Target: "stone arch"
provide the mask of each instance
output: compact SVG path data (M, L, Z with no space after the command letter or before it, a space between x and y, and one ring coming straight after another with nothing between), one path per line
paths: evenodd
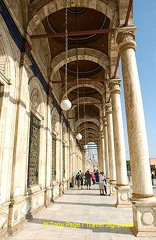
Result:
M2 72L5 76L6 72L7 60L6 52L5 54L5 48L3 40L3 39L0 35L0 72Z
M14 48L13 50L14 43L13 43L11 38L7 27L1 15L0 18L0 23L1 21L0 28L0 73L2 73L4 75L6 79L10 81L12 85L16 85L18 80L17 79L18 74L17 72L18 70L16 58Z
M93 139L88 138L87 142L89 142L87 143L94 142L97 147L98 144L98 140L97 142L94 138L94 141L91 140Z
M97 99L90 97L82 97L80 98L79 99L79 104L82 103L93 103L93 105L94 105L100 110L102 110L102 107L99 105L95 103L100 103L98 104L102 103ZM74 105L73 104L77 104L78 103L78 99L77 99L73 101L72 101L72 107L69 111L69 114L78 106Z
M96 130L94 131L99 132L99 127L94 124L94 125L89 126L87 129L91 129ZM80 133L81 131L85 130L85 126L84 125L80 127L79 128ZM87 132L88 130L85 131Z
M69 136L68 137L67 127L64 121L62 124L62 136L63 142L64 140L67 144L68 140Z
M119 19L118 12L118 7L117 2L114 2L114 0L109 0L107 4L104 0L96 0L98 1L92 0L88 1L88 0L79 1L75 0L67 0L67 1L66 5L64 0L56 0L50 1L52 0L43 1L37 0L31 5L30 6L30 19L28 27L28 33L31 34L33 33L35 29L42 20L49 15L66 7L81 7L90 8L98 11L104 14L113 22L115 26L118 26Z
M78 60L86 60L91 61L97 63L105 69L105 76L106 78L109 72L109 59L107 55L95 49L87 48L78 48L76 51L76 48L68 50L68 54L67 63ZM53 79L53 77L56 73L66 62L66 52L64 51L55 57L52 61L51 68L52 68L52 72L51 79Z
M100 124L99 120L98 120L94 118L80 118L80 119L76 121L75 125L75 129L77 129L77 128L81 123L90 121L91 122L92 122L99 127L100 125Z
M59 115L57 109L54 107L51 111L51 128L53 133L55 133L59 134Z
M98 83L93 82L92 84L87 83L83 84L84 83L76 85L72 87L67 90L67 95L72 91L78 88L83 87L87 87L92 88L96 90L103 96L104 92L104 88L102 84L97 82ZM65 96L65 93L62 97L62 100Z
M29 89L30 101L32 105L32 107L38 111L42 116L45 116L45 107L46 99L44 95L44 91L40 82L38 78L36 77L34 77L30 79L29 84Z
M86 140L88 140L85 142L94 142L92 141L96 142L97 137L97 133L90 132L89 134L88 132L88 136ZM95 138L96 138L96 139L95 140ZM98 143L98 140L97 141Z
M36 154L37 154L36 164L38 175L36 184L42 186L43 188L44 181L43 183L43 178L45 170L45 160L46 148L45 144L46 140L46 130L47 124L46 126L47 120L47 104L46 106L47 100L46 102L47 97L45 92L38 78L34 77L30 79L28 90L29 88L30 108L30 116L29 120L30 124L30 127L32 127L31 116L32 113L39 121L38 123L39 125L37 132L38 135L39 133L39 137L38 141L34 138L35 144L38 144L38 147L35 153ZM31 128L29 128L29 134L28 132L29 139L35 137L31 134ZM34 151L33 145L30 145L31 142L29 140L29 145L31 149L30 151ZM29 174L29 167L30 165L28 163L28 172ZM30 161L34 161L32 157ZM29 177L29 176L27 173L27 177Z
M87 134L93 133L94 134L97 136L97 131L93 129L89 129L88 131L87 129Z

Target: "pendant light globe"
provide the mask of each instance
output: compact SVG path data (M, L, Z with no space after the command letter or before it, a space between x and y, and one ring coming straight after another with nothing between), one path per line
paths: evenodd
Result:
M67 99L62 100L61 105L60 105L63 110L66 111L70 109L72 105L68 98L65 98Z
M77 141L78 140L81 140L82 138L82 136L79 132L76 136Z

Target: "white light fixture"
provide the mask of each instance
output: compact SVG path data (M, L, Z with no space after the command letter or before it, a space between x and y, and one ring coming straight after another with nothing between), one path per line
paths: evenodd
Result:
M63 100L62 100L61 104L61 108L65 111L69 110L70 109L72 105L68 98L67 98Z
M77 141L78 140L81 140L82 138L82 136L79 132L76 136Z
M65 96L63 100L62 100L60 105L63 110L66 111L70 109L72 105L70 101L67 96L67 66L68 50L68 38L67 23L68 25L67 18L68 10L66 6L66 13L65 24L66 28L65 31L66 35L65 33L65 49L66 53L65 66L65 80L64 78L65 82Z

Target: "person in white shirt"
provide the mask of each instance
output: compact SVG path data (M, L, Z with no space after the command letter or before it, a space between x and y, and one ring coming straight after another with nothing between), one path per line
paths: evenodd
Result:
M100 195L104 195L104 177L103 172L100 172L99 177L99 185Z

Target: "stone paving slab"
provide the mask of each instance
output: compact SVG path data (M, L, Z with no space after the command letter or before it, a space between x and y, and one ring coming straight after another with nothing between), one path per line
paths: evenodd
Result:
M85 224L85 222L96 223L108 222L113 223L132 223L133 221L132 208L117 208L114 206L116 201L116 197L102 196L99 195L98 185L94 185L91 190L82 190L72 189L59 198L49 207L44 210L33 219L26 224L25 228L14 236L7 239L10 240L81 240L126 240L131 240L136 239L141 240L156 240L156 237L146 238L148 237L136 238L129 227L112 228L110 227L95 227ZM43 226L43 222L52 222L59 225L64 227L48 226ZM79 223L79 226L76 228L72 227Z

